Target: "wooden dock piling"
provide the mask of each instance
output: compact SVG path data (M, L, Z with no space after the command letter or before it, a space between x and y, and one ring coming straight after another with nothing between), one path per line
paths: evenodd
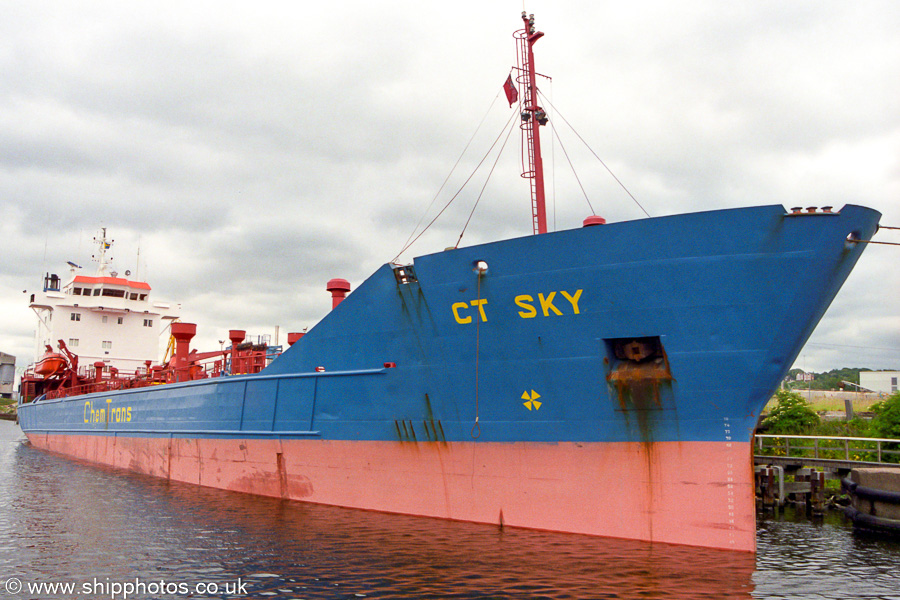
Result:
M825 507L825 473L816 469L802 468L795 472L793 482L784 482L784 470L778 466L762 466L755 469L757 493L763 509L784 505L788 497L792 497L795 503L804 505L807 511L816 515L824 513Z

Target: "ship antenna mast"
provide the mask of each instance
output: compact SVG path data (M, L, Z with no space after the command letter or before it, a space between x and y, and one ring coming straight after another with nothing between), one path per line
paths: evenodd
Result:
M108 276L108 267L111 260L106 258L106 251L110 249L114 241L106 239L106 227L101 228L100 238L94 237L93 240L98 246L98 254L91 257L93 260L98 263L97 276Z
M536 235L547 232L543 166L541 154L539 127L549 122L546 113L537 103L537 90L533 46L545 33L535 30L534 15L528 15L523 10L522 17L525 28L516 32L515 36L518 41L518 74L517 79L523 100L521 118L523 165L522 177L530 181L532 205L533 231Z

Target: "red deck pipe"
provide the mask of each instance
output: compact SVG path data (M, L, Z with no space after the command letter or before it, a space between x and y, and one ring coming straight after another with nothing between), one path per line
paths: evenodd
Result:
M246 335L246 330L229 330L229 340L231 341L232 345L236 345L240 343L245 339Z
M188 358L190 342L196 333L196 324L179 322L174 322L171 326L171 335L176 339L175 360L174 366L176 370L175 381L185 381L190 378L186 368L188 364Z
M196 324L190 323L176 322L171 324L171 335L176 339L175 359L176 367L184 366L187 362L187 358L189 353L189 347L191 339L196 335Z
M336 308L342 301L351 288L350 284L347 280L339 278L335 278L328 281L326 286L326 290L332 293L332 298L333 302L332 309Z
M95 383L99 383L102 381L103 371L105 365L103 361L96 361L93 365L95 369Z
M231 342L232 347L231 366L231 374L240 373L241 371L240 367L238 364L238 358L237 347L246 337L246 330L229 330L229 339Z
M303 332L289 332L287 338L289 346L291 346L302 338L306 334Z

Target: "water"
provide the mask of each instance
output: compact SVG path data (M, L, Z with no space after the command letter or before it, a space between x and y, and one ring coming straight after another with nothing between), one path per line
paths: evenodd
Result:
M900 543L858 538L838 514L819 522L783 517L759 522L757 555L518 530L286 502L196 487L89 465L44 453L29 446L16 425L0 420L0 600L7 598L366 598L687 598L879 598L900 600ZM75 591L51 593L27 586L68 583ZM24 588L15 594L17 580Z

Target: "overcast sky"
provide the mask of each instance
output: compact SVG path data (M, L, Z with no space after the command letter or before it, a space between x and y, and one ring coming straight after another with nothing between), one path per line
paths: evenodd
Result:
M391 2L80 2L0 1L0 350L17 356L20 367L32 360L35 315L26 306L46 270L63 274L69 259L93 273L91 240L104 225L115 240L114 267L150 281L155 299L182 302L184 320L198 323L197 345L212 350L232 327L258 334L293 331L314 325L331 307L325 281L342 276L355 286L399 252L477 128L475 139L435 206L444 206L502 130L512 111L498 94L516 56L512 32L521 27L522 1ZM545 37L538 44L537 70L553 77L540 83L563 146L544 129L545 158L551 193L551 224L560 229L576 227L593 211L615 222L644 215L563 122L569 122L652 215L777 203L787 207L862 204L883 212L882 225L900 226L900 2L829 1L677 2L540 1L527 3ZM870 245L796 364L817 371L846 366L900 369L900 247ZM461 243L465 245L531 233L529 189L518 176L518 138L512 136ZM454 245L485 180L484 168L441 218L400 260ZM588 207L561 149L567 150L593 208ZM900 242L900 233L880 232L876 239Z

